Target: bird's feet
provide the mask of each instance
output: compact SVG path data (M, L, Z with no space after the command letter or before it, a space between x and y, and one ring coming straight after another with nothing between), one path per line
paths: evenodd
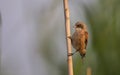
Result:
M72 56L73 55L77 52L79 51L77 49L75 52L67 54L69 55L67 56Z
M67 36L67 38L71 39L71 36Z
M73 54L74 53L69 53L68 56L72 56Z

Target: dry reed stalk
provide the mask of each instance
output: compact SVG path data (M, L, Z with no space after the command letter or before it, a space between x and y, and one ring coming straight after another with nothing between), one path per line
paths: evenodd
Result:
M72 53L71 46L71 39L68 37L72 36L70 34L70 17L69 13L68 0L63 0L64 8L65 24L66 37L67 47L67 54L68 54ZM68 69L68 75L73 75L73 67L72 56L69 56L67 55Z

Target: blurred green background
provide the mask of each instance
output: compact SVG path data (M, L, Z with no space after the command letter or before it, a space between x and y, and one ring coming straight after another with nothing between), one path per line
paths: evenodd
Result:
M94 49L95 54L96 53L97 64L96 64L97 66L94 70L93 68L94 74L95 75L120 75L120 68L119 70L120 64L119 66L120 61L119 56L120 58L120 48L119 46L120 42L120 38L119 40L120 36L120 23L119 19L120 15L119 12L120 14L120 8L119 10L120 4L119 6L120 1L118 0L99 0L99 2L97 6L95 5L90 5L89 7L85 6L84 5L85 14L86 12L86 17L89 23L91 28L92 38L92 46ZM94 67L94 65L91 66Z
M81 63L81 58L78 52L73 57L74 75L86 75L86 70L89 66L92 70L92 75L120 75L120 23L120 0L69 0L70 13L71 23L71 35L74 31L72 27L78 20L82 21L86 23L88 27L89 37L89 42L87 48L87 53L84 64ZM31 28L35 27L34 28L34 33L33 33L29 35L35 36L34 38L30 37L29 38L34 39L30 42L31 40L29 39L29 42L27 41L29 44L35 42L35 46L31 45L27 46L29 50L28 51L29 53L27 57L29 57L29 68L31 72L26 74L26 69L24 73L19 73L19 72L22 68L17 70L15 73L14 70L15 68L12 68L13 70L8 70L11 69L9 65L13 64L8 61L14 61L10 59L8 60L5 58L1 58L3 62L1 64L2 72L1 70L1 75L67 75L67 53L66 46L65 31L63 2L62 1L52 0L48 2L48 0L44 1L43 0L39 1L35 0L35 1L30 0L32 1L25 0L22 4L23 4L24 17L23 17L28 24L33 24ZM2 54L6 56L4 53L4 48L2 49L3 53ZM4 59L6 59L7 63L4 63ZM3 16L4 12L0 14ZM3 66L7 64L7 65L9 67ZM22 61L24 60L20 61L18 62L24 62ZM7 47L6 44L5 47ZM74 48L73 51L74 53Z

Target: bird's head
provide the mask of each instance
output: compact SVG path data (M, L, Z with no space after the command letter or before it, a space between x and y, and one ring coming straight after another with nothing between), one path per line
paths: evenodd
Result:
M75 27L74 25L75 30L81 30L86 29L86 25L82 22L78 21L75 25Z

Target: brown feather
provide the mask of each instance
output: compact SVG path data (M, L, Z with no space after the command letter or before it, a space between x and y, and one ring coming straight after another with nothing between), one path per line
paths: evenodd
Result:
M85 49L86 49L88 41L88 33L89 32L85 31L85 42L86 46Z

